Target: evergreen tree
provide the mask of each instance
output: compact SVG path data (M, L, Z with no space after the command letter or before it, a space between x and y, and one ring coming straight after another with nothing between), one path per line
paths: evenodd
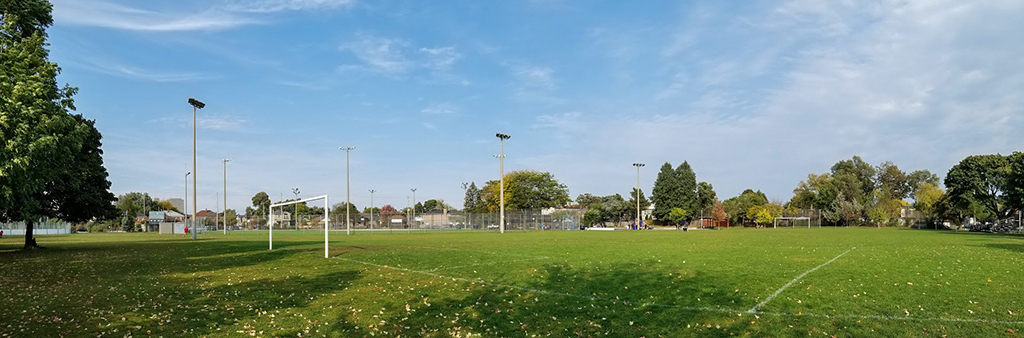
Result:
M680 207L687 211L687 220L693 219L699 215L697 195L697 185L696 176L688 162L685 161L676 168L676 174L678 183L679 195L681 198Z
M466 190L464 200L464 212L480 212L479 208L481 195L479 188L475 184L475 182L471 182Z
M663 222L669 221L668 216L672 209L681 207L682 196L679 195L679 183L676 172L668 161L662 166L656 179L652 191L652 195L651 199L655 208L652 215L656 220Z

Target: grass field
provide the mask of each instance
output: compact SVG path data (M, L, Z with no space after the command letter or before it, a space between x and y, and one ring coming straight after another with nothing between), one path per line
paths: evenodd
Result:
M50 249L20 253L21 237L0 239L0 337L117 336L282 336L295 337L432 336L537 337L818 336L864 337L869 336L985 337L1018 336L1024 328L1024 237L930 231L857 228L696 231L473 233L351 235L332 234L330 258L323 258L323 232L275 232L274 251L268 251L266 232L235 232L228 235L209 234L194 242L181 236L145 234L83 234L41 237L39 242Z

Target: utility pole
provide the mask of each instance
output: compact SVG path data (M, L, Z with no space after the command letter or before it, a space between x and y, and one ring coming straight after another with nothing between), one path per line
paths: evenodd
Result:
M351 207L350 198L349 158L350 151L356 149L356 147L341 147L338 149L346 151L346 228L347 234L351 235L350 212Z
M370 223L370 229L373 230L373 218L374 198L374 194L377 190L370 189L369 191L371 195L371 205L369 211L370 220L369 225Z
M224 233L226 236L227 220L227 216L226 212L227 208L226 195L227 197L226 186L226 163L231 161L230 157L222 160L223 166L223 178L224 178L223 182L224 186L223 185L224 192L223 196L224 202L224 214L225 218L224 229Z
M465 205L464 206L464 211L463 209L464 217L464 227L465 227L469 226L470 222L469 215L470 207ZM463 182L462 186L464 190L464 195L468 195L468 187L469 183Z
M197 176L196 153L196 113L197 109L202 109L206 106L204 103L193 98L189 98L188 103L193 106L193 167L192 171L193 193L193 222L196 218L197 214ZM195 229L192 229L192 239L196 240L197 237Z
M504 193L504 181L503 160L505 156L503 150L503 146L504 140L510 139L510 135L505 134L501 133L497 133L496 137L500 139L501 146L501 150L500 155L496 155L499 158L500 166L500 224L499 225L500 233L504 233L505 227L505 216Z
M641 226L642 220L641 216L640 201L641 194L640 185L640 168L646 165L643 163L635 163L633 164L637 169L637 188L636 195L633 197L636 199L637 211L636 226L637 224L638 230Z
M413 188L409 190L413 191L412 192L412 204L411 208L412 214L413 216L411 221L410 222L410 230L415 219L416 211L415 209L416 205L416 188Z

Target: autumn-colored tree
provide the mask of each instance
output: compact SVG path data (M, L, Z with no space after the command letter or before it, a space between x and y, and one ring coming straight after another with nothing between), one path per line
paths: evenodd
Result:
M726 219L728 215L725 211L722 203L716 197L715 201L714 208L712 215L713 219L717 222L720 222Z

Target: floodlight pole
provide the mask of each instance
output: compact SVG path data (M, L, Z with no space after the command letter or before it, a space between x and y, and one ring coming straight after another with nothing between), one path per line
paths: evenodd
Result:
M469 212L468 208L464 203L464 208L463 213L465 214L464 217L464 227L468 227L470 222L469 221ZM464 190L464 195L468 194L468 186L470 184L465 182L461 184Z
M297 209L297 205L296 204L293 208L294 213L292 216L294 222L297 230L300 230L298 215ZM298 200L298 196L300 193L299 187L298 189L297 187L292 189L295 196L296 200ZM284 212L283 205L282 207L282 213Z
M376 190L371 189L367 191L369 191L371 195L371 205L369 210L370 218L369 224L370 226L370 230L371 230L373 230L373 218L374 198L374 194ZM372 235L372 231L371 232Z
M193 193L193 220L195 220L197 216L197 181L196 148L196 113L197 109L202 109L206 106L204 103L193 98L189 98L188 103L193 106L193 167L192 171ZM192 239L196 240L197 237L195 229L192 229Z
M504 233L505 227L504 183L503 160L505 156L503 150L504 139L510 139L510 135L505 134L501 133L497 133L496 137L500 139L501 149L500 155L498 155L500 164L500 219L499 230L500 228L500 233Z
M640 198L641 194L640 185L640 168L646 165L643 163L635 163L633 164L637 169L637 191L634 197L636 199L637 207L637 213L636 224L639 230L641 224L641 219Z
M226 190L226 163L231 161L231 158L227 158L222 160L223 164L223 179L224 177L223 186L224 192L223 196L224 202L224 212L225 218L224 229L224 233L226 236L227 216L226 212L227 208L226 195L227 195Z
M349 166L349 155L350 151L356 149L356 147L339 147L340 150L344 150L346 153L346 227L347 235L351 235L350 216L350 211L351 207L350 200L350 189Z
M188 178L191 173L192 172L187 172L185 175L185 185L184 183L185 191L185 197L183 205L184 205L184 216L185 220L184 221L186 229L189 225L188 212L188 188Z
M417 189L415 188L411 188L413 189L410 189L412 193L412 201L411 210L413 217L411 221L410 219L409 229L410 233L414 220L415 222L416 209L415 211L416 201L416 193Z

